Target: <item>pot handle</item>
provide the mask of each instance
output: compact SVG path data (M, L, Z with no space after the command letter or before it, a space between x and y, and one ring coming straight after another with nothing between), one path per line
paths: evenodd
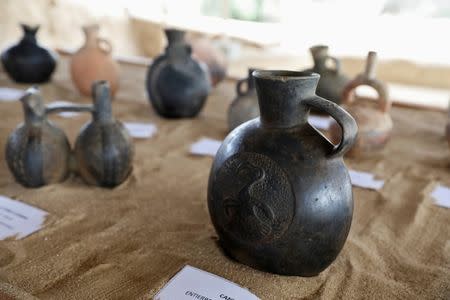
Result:
M237 81L236 87L236 91L237 95L242 96L244 96L246 93L246 91L243 91L243 84L246 83L247 83L247 90L248 88L248 78L244 78Z
M385 113L391 110L392 103L389 97L388 89L386 85L375 77L376 52L371 51L368 55L366 64L366 68L364 73L360 74L346 85L342 93L342 103L348 105L354 102L355 98L355 89L359 86L366 85L372 87L378 93L378 99L379 109Z
M335 73L339 73L341 69L341 65L340 60L335 57L331 56L327 56L325 61L328 60L334 61L333 62L335 66L334 69ZM331 69L330 67L329 69Z
M355 141L357 136L358 128L356 122L352 116L346 111L342 108L336 104L332 102L322 98L318 96L314 96L313 98L306 99L301 102L308 106L324 112L328 114L336 120L342 130L342 137L340 143L334 147L333 151L329 155L329 157L334 157L343 156L353 145Z
M98 47L106 54L110 54L112 51L112 47L111 43L107 40L103 38L99 38L97 39Z

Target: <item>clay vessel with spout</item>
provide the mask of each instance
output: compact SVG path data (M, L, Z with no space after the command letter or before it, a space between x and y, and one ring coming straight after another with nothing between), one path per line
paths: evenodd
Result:
M65 179L69 173L69 165L71 152L68 140L64 132L47 119L47 111L44 105L41 95L36 87L32 87L26 91L20 100L23 106L25 122L17 127L10 135L7 141L5 157L9 168L17 181L23 185L29 187L39 187L48 184L59 182Z
M134 146L128 132L122 123L114 118L112 111L109 84L105 81L98 81L93 84L92 91L92 95L94 103L92 114L92 121L85 125L77 138L74 151L79 173L87 183L107 187L114 187L120 184L128 177L132 170L132 165L134 154Z
M391 105L387 86L381 81L377 79L375 71L377 56L376 52L370 51L367 56L365 72L358 75L351 81L348 84L343 91L342 98L343 107L355 118L359 128L359 133L355 144L348 153L349 156L355 156L373 153L382 150L389 140L393 126L393 123L390 115ZM378 96L375 103L367 103L370 101L356 101L355 91L358 86L368 86L373 88L376 92ZM334 141L339 140L340 136L340 130L335 123L330 129L330 133Z

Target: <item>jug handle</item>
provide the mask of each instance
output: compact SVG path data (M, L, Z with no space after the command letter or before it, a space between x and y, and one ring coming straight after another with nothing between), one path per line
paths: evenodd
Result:
M355 100L355 90L358 86L362 86L364 85L372 87L376 91L378 95L377 99L379 108L383 113L389 112L392 106L392 102L389 98L387 86L381 81L375 78L369 78L364 74L360 74L353 80L346 85L342 93L342 104L346 104L348 105L352 104Z
M341 64L339 60L335 57L331 56L327 56L326 59L327 60L332 60L335 66L335 68L334 69L328 68L328 69L332 70L336 73L339 73L341 69Z
M355 141L357 136L358 128L356 122L352 116L346 111L342 108L336 104L332 102L322 98L318 96L314 96L313 98L306 99L301 102L307 105L314 108L324 112L328 114L335 119L341 128L342 132L342 137L340 143L334 147L332 151L329 155L329 157L334 157L343 156L353 145Z
M243 91L242 86L243 88L243 84L248 82L248 78L246 78L238 80L237 84L236 85L236 91L237 95L242 96L244 96L246 93L246 91Z
M99 38L97 39L98 47L106 54L110 54L112 51L112 47L111 43L107 40L103 38Z

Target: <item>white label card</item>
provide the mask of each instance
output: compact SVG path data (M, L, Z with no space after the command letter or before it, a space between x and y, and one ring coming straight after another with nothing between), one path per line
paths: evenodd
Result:
M334 120L330 117L326 116L310 115L308 119L308 121L310 124L318 129L327 130L329 129L333 121Z
M368 189L378 190L382 188L384 184L384 180L376 180L374 174L366 172L362 172L353 170L349 170L349 174L351 179L352 185Z
M42 210L16 200L0 195L0 240L12 237L19 239L23 238L41 229L48 213Z
M47 104L46 106L49 108L51 108L59 106L74 106L78 105L72 102L62 100L58 100ZM70 118L78 116L81 113L75 112L59 112L58 115L65 118Z
M208 138L201 138L200 140L195 143L191 145L190 152L192 154L199 155L212 156L214 157L220 147L222 143L222 141L212 139Z
M151 123L123 122L124 125L130 134L133 138L141 138L139 139L151 138L157 131L157 126Z
M433 198L436 205L447 208L450 208L450 188L445 186L439 185L432 191L431 195Z
M227 300L258 300L259 298L247 290L232 282L216 275L191 266L187 265L170 280L159 292L154 298L154 300Z
M24 94L24 91L19 89L4 87L0 87L0 101L5 102L10 102L19 100Z

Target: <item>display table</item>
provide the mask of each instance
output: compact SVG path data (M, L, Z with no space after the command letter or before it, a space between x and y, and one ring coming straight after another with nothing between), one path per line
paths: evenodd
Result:
M206 198L207 184L212 158L189 155L189 146L203 136L222 140L226 135L226 110L235 93L234 81L223 82L211 93L205 109L198 118L187 120L166 120L157 116L149 105L144 87L145 67L123 65L121 87L113 105L114 115L122 121L154 122L158 128L157 134L149 139L135 140L136 153L133 173L125 183L114 189L105 189L86 185L79 177L73 176L64 182L35 189L27 189L15 182L2 156L0 163L0 194L25 202L49 212L44 228L25 239L0 241L0 299L129 299L150 299L186 264L214 273L247 288L262 299L450 299L450 209L436 206L429 195L437 183L450 186L450 152L444 136L445 113L393 107L394 133L385 151L376 156L358 160L346 159L347 166L355 170L373 172L386 183L379 192L354 187L354 217L349 237L341 253L333 264L317 277L309 278L279 276L255 270L234 261L224 255L217 243L217 236L210 221ZM41 86L46 102L57 100L89 103L91 99L79 97L70 80L66 60L62 60L52 83ZM23 119L22 105L17 102L0 103L0 148L4 149L7 136ZM73 142L82 125L91 118L88 114L72 118L52 117ZM4 73L0 73L0 86L27 88L10 82Z

